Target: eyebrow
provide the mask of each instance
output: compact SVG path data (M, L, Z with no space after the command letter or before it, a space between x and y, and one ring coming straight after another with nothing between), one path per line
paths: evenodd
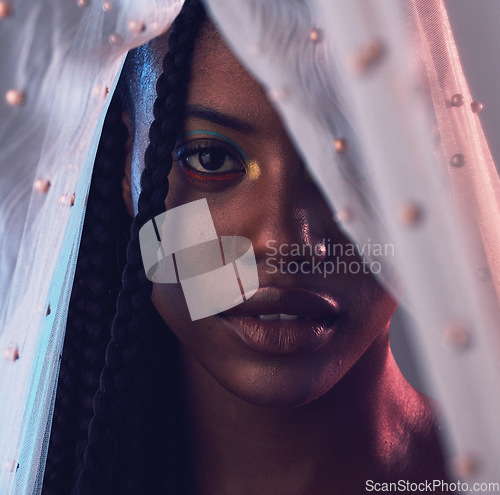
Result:
M208 121L221 126L245 133L255 133L256 129L255 126L236 117L225 114L211 108L196 104L186 105L184 112L184 117L187 118L200 119Z

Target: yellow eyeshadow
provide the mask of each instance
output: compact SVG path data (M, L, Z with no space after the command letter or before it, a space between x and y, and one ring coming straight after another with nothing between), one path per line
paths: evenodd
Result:
M248 163L247 167L247 172L246 174L247 178L252 179L250 180L255 180L259 178L261 174L261 170L256 160L250 160Z

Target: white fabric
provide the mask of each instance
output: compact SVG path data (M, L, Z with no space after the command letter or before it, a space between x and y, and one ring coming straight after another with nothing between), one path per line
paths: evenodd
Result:
M0 84L2 95L11 89L25 91L25 104L20 107L8 107L3 101L0 133L1 179L0 297L2 298L0 348L4 349L12 344L18 347L19 359L14 362L1 358L0 363L0 493L26 494L39 493L42 484L38 476L39 463L44 464L47 446L46 429L50 424L68 306L93 162L105 113L127 50L159 34L174 18L181 6L180 1L132 0L109 2L111 10L105 11L101 2L69 2L65 0L19 0L13 5L11 16L1 20L0 43L2 48ZM46 194L32 189L36 178L49 179L51 186ZM74 206L70 207L71 195L75 193ZM147 27L141 33L141 22ZM45 315L50 303L50 315Z
M268 90L296 144L346 232L360 245L371 243L395 246L395 255L376 260L383 263L381 278L395 293L401 293L417 319L414 348L442 406L446 428L445 445L451 461L456 455L473 456L479 467L463 481L495 481L500 463L499 389L498 294L500 286L500 184L477 116L470 111L471 100L444 11L439 0L301 0L206 0L207 6L239 57ZM0 492L7 494L32 494L40 491L65 323L93 161L104 116L126 51L163 31L179 11L181 0L124 0L107 3L113 7L105 10L98 0L81 7L65 0L17 0L11 16L0 20L0 89L3 94L13 88L26 92L24 106L1 105L0 150L0 298L0 349L18 346L19 360L0 359ZM51 180L48 193L32 189L36 178ZM333 146L335 138L346 138L349 151L338 154ZM463 168L450 166L451 156L460 153L466 158ZM452 107L449 103L455 93L463 94L464 106ZM440 136L440 146L435 147L435 124ZM454 350L470 342L462 352Z

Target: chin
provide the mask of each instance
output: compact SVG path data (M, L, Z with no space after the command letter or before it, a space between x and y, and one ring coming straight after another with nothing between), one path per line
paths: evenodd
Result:
M305 369L301 366L295 366L295 369L289 369L295 365L283 366L274 366L264 367L257 364L250 364L242 367L229 377L225 376L221 377L214 376L218 383L229 392L245 402L261 407L268 408L286 409L299 407L305 405L326 394L333 388L341 376L327 375L321 370L311 370Z
M293 355L266 355L244 346L236 346L231 349L227 348L218 354L214 353L198 353L196 348L186 349L199 366L200 365L209 381L217 383L216 387L226 391L244 401L259 407L274 408L295 408L308 404L330 392L349 371L366 348L357 348L357 352L348 352L346 348L350 342L339 335L337 339L333 338L321 348L305 354Z

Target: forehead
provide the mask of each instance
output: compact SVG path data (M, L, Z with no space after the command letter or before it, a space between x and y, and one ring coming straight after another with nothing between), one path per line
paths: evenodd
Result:
M214 26L210 21L206 21L201 27L194 49L190 78L188 85L187 104L201 105L238 118L251 124L268 137L281 137L285 134L280 119L268 100L264 89L247 71L234 55ZM129 76L128 83L131 93L131 101L129 110L133 112L135 132L139 142L147 139L147 131L153 119L153 105L156 98L156 83L162 71L162 61L168 47L169 30L162 35L137 49L128 69Z
M223 113L238 117L253 124L264 131L268 128L279 123L279 118L270 104L263 88L247 71L234 55L221 36L210 22L206 22L202 27L196 43L193 57L191 75L187 98L187 104L197 104L213 108Z

